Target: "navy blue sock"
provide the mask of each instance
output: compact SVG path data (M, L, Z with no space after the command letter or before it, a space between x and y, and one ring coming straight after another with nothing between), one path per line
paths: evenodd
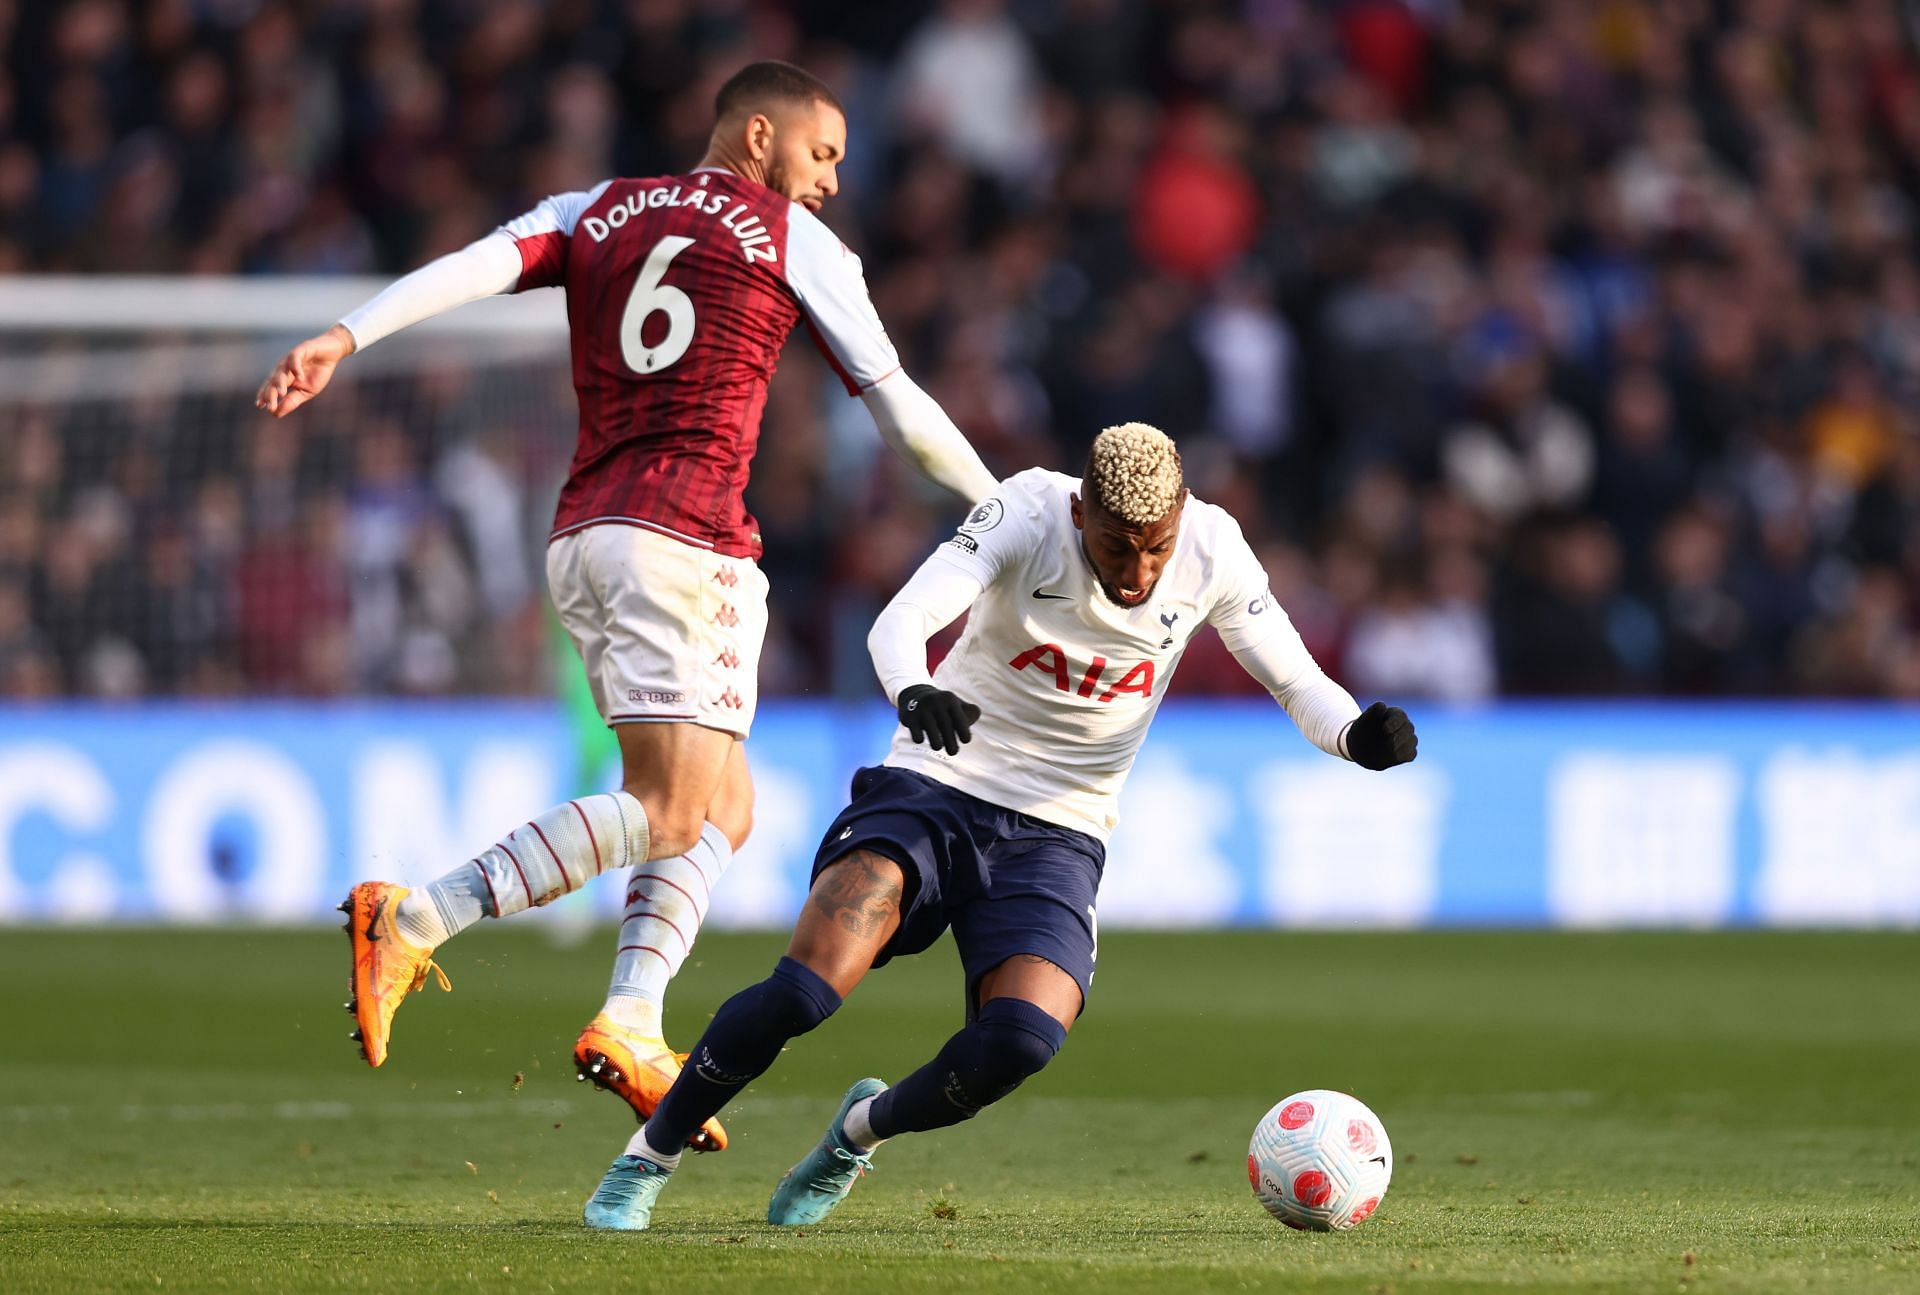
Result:
M1066 1028L1037 1006L1021 999L995 998L981 1009L977 1018L949 1039L934 1059L876 1098L868 1114L872 1130L881 1137L945 1127L964 1121L1006 1095L1049 1062L1065 1040Z
M842 997L813 970L784 956L767 979L739 992L722 1005L690 1055L687 1064L646 1125L647 1142L664 1152L682 1147L707 1119L718 1113L743 1087L770 1067L788 1041L817 1027L841 1005Z

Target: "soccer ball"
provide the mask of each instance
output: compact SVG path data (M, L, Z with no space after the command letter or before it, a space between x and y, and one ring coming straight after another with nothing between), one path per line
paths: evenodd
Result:
M1285 1098L1263 1116L1252 1135L1247 1165L1251 1189L1269 1212L1291 1228L1324 1231L1349 1229L1370 1217L1386 1193L1392 1170L1392 1148L1383 1125L1366 1105L1346 1094L1329 1090L1307 1090Z

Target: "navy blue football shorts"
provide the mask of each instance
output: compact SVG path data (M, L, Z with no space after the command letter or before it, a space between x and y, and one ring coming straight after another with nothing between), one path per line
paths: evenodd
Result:
M1091 835L997 806L910 770L879 766L858 769L852 781L851 802L828 828L815 857L812 878L854 850L867 849L897 862L905 873L901 926L873 962L877 968L896 956L922 952L951 926L966 975L968 1016L974 1016L979 979L1006 960L1019 955L1038 955L1070 974L1081 988L1083 1009L1093 976L1097 949L1096 897L1105 857L1104 845Z

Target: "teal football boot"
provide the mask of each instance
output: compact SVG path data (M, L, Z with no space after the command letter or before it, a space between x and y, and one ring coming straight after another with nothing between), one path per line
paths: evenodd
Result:
M850 1087L825 1135L811 1152L783 1176L769 1203L768 1223L783 1226L809 1225L823 1220L850 1191L857 1178L871 1167L871 1154L857 1154L845 1140L842 1130L847 1114L856 1103L885 1091L888 1086L877 1078L863 1078Z
M648 1228L654 1202L672 1171L639 1156L624 1154L616 1158L583 1209L583 1217L587 1226L597 1229L638 1231Z

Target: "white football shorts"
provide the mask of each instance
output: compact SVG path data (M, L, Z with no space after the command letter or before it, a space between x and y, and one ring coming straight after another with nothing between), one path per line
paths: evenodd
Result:
M633 525L610 523L586 527L550 541L546 557L549 590L558 614L581 655L596 702L608 725L642 722L690 722L746 738L757 706L757 671L768 620L766 578L751 559L721 555Z

